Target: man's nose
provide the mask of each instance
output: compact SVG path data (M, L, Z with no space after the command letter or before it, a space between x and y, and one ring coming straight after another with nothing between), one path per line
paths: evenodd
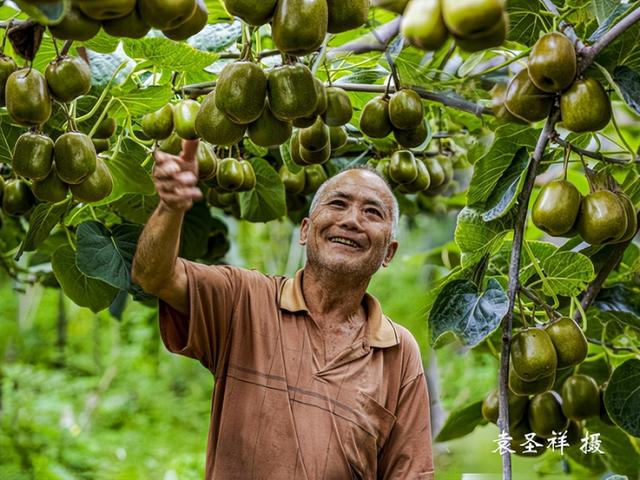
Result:
M361 222L360 213L359 209L355 206L351 206L343 211L343 214L340 219L339 223L341 227L357 230L361 230Z

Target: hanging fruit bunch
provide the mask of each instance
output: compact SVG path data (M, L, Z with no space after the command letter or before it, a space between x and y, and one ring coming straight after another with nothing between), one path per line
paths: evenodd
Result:
M437 50L443 46L450 36L455 40L457 46L462 50L468 52L475 52L502 45L506 38L509 25L509 19L505 6L504 0L409 0L404 8L401 26L401 31L407 41L412 45L425 50ZM399 5L393 2L391 10Z

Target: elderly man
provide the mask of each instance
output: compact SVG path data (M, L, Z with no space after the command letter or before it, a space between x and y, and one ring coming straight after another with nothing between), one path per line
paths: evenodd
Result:
M201 195L197 183L196 141L184 142L180 157L157 151L154 178L161 201L140 238L133 268L134 280L160 299L160 329L165 346L172 352L197 359L216 376L206 462L206 479L272 479L276 480L351 479L433 479L433 470L428 393L417 343L408 331L383 315L378 300L365 292L373 274L391 261L399 244L394 238L398 217L398 206L385 181L374 172L362 169L350 169L328 180L316 194L309 215L301 224L300 243L306 246L307 263L293 278L267 276L258 272L227 266L204 266L177 257L183 215Z

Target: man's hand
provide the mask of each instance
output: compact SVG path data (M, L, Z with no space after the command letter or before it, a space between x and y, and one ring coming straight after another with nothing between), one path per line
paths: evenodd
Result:
M198 166L196 155L199 140L195 140L182 140L182 151L178 157L156 149L154 154L155 164L153 171L154 184L162 202L171 210L179 212L185 212L191 208L194 202L202 198L202 192L197 188L198 176Z

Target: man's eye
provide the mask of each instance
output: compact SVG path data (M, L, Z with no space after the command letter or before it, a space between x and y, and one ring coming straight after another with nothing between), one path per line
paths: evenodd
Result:
M382 215L380 211L376 209L372 208L370 208L365 211L369 214L372 214L377 216L381 218L382 218Z
M328 203L331 205L340 206L344 206L344 202L340 200L333 200Z

